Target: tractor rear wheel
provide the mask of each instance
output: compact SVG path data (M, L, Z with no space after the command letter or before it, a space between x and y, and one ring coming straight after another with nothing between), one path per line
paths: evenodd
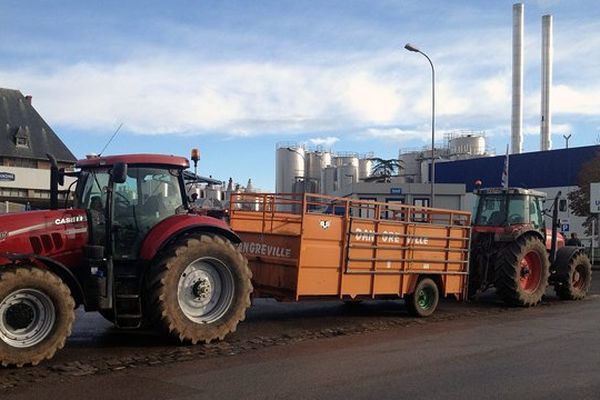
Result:
M146 282L146 310L152 324L183 342L197 343L223 339L228 334L235 331L239 322L245 318L245 313L250 304L250 295L252 291L251 272L244 257L231 243L218 236L198 235L188 237L168 247L149 272Z
M418 282L413 293L406 296L405 301L410 315L417 317L426 317L431 315L435 310L439 302L439 291L437 286L433 280L429 278L424 278Z
M554 288L556 293L561 300L580 300L586 297L588 291L591 285L592 273L592 267L589 258L584 253L579 253L570 258L568 265L558 267L558 272L560 279L555 283Z
M66 338L70 335L75 316L74 310L75 304L68 287L61 279L51 272L30 266L7 267L0 275L0 363L4 366L12 366L21 367L28 364L37 365L43 360L52 358L57 350L64 347Z
M498 254L495 285L498 293L505 303L512 306L533 306L540 302L548 285L549 267L549 261L546 248L540 239L533 236L520 238L504 247Z

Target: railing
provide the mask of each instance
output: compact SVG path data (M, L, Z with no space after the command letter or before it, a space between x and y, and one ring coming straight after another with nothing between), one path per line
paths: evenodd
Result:
M471 216L470 212L415 206L398 203L386 203L316 194L304 193L291 193L287 194L279 193L238 193L232 195L230 202L230 215L234 215L238 211L260 211L265 216L269 215L273 216L277 213L282 213L300 216L307 214L335 215L360 219L379 221L383 220L408 222L416 224L438 224L450 226L471 226Z

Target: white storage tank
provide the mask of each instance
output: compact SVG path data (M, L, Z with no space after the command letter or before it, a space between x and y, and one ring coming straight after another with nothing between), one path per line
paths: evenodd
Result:
M361 158L359 161L359 170L358 177L359 180L363 180L371 176L373 164L373 161L369 158Z
M405 176L407 182L416 183L421 183L421 162L424 156L421 152L415 151L399 154L399 159L404 169L399 173Z
M221 187L220 185L208 184L205 190L206 196L204 197L211 199L217 200L221 200L222 198L222 194Z
M330 166L324 168L321 172L321 186L320 190L321 194L332 195L338 187L336 187L337 169L335 166Z
M292 193L294 189L294 185L296 181L305 177L305 151L303 147L299 145L282 144L277 146L276 155L276 193Z
M310 151L306 153L306 162L305 166L306 168L305 179L311 183L309 187L314 188L314 192L317 193L320 191L322 170L331 165L332 161L332 156L330 152L322 151Z
M359 159L357 154L355 153L347 152L349 153L337 153L333 163L335 166L339 167L345 165L355 165L357 168L359 164Z
M467 134L468 135L459 136L452 138L448 141L449 150L451 155L485 155L486 146L485 137L481 135Z
M337 170L337 182L338 190L343 190L354 183L358 181L359 174L359 170L358 165L352 164L345 164L338 167Z

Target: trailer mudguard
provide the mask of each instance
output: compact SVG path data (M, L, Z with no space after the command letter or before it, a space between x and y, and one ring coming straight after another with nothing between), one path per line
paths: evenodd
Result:
M186 214L182 215L175 215L165 219L151 229L143 241L140 251L140 259L145 260L151 260L161 250L168 244L181 237L192 233L201 232L211 233L220 235L228 239L234 243L240 243L241 239L230 228L224 221L212 217Z

